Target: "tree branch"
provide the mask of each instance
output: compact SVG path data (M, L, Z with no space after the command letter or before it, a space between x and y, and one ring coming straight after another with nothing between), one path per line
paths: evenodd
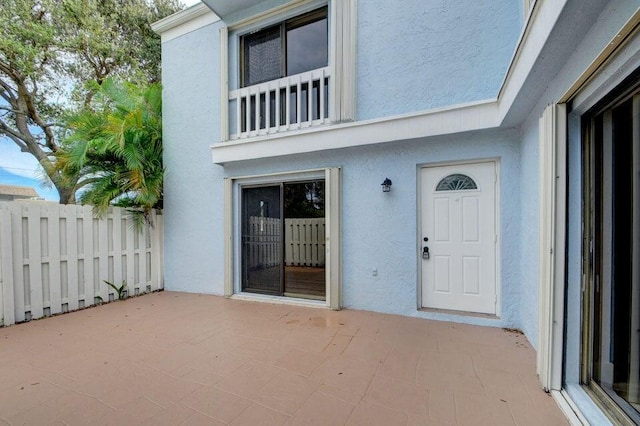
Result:
M11 103L11 102L16 100L16 96L15 89L5 82L4 80L0 79L0 86L2 89L0 92L0 96L2 96L6 101Z
M10 79L16 82L20 81L21 80L21 76L16 72L16 70L11 67L10 64L5 63L5 62L0 60L0 71L1 71L7 75Z
M12 140L20 147L21 151L28 151L27 145L25 143L22 139L20 134L9 127L2 121L0 121L0 133Z
M16 114L24 114L24 113L11 107L6 107L0 106L0 110L6 111L9 112Z
M25 86L21 85L19 88L19 95L23 100L28 112L28 115L35 124L42 129L45 135L46 145L52 152L56 152L59 148L56 143L53 131L41 117L36 109L33 98Z

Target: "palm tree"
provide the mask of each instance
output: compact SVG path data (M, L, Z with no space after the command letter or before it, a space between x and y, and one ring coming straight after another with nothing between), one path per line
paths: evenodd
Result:
M100 216L105 214L109 206L115 205L128 208L136 218L149 220L151 209L162 208L163 190L161 88L157 83L142 87L107 79L100 87L90 106L84 110L70 117L67 121L70 136L65 141L64 146L57 156L57 165L64 175L71 177L81 175L76 188L79 203L93 205L95 213Z

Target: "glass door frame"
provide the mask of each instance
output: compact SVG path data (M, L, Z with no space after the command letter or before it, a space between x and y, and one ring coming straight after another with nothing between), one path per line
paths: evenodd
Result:
M340 166L248 176L232 176L223 178L223 228L221 234L223 242L224 296L230 298L271 301L278 303L287 303L307 306L324 307L334 310L340 310L342 305L342 170ZM325 239L326 273L326 302L319 301L274 297L265 297L261 295L242 293L240 289L241 269L240 217L241 211L240 194L243 185L261 184L285 181L307 180L315 178L325 178L325 207L326 229Z

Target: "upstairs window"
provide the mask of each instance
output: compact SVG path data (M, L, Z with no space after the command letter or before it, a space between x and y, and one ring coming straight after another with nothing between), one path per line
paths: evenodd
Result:
M240 41L241 45L241 86L245 87L328 66L328 30L327 7L323 8L241 37Z

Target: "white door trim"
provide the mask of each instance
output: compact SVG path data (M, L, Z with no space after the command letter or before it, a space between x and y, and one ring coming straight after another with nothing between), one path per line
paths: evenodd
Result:
M501 242L502 238L501 217L501 161L500 157L488 157L464 160L431 162L418 164L416 168L416 241L415 247L417 276L416 289L416 308L419 310L423 309L422 304L422 259L421 255L422 247L422 196L423 192L422 183L420 178L422 169L433 167L450 166L491 162L495 162L495 226L496 238L495 251L496 307L496 311L495 316L500 318L502 313L502 287L501 278L502 274L501 267ZM481 317L485 314L477 314Z

